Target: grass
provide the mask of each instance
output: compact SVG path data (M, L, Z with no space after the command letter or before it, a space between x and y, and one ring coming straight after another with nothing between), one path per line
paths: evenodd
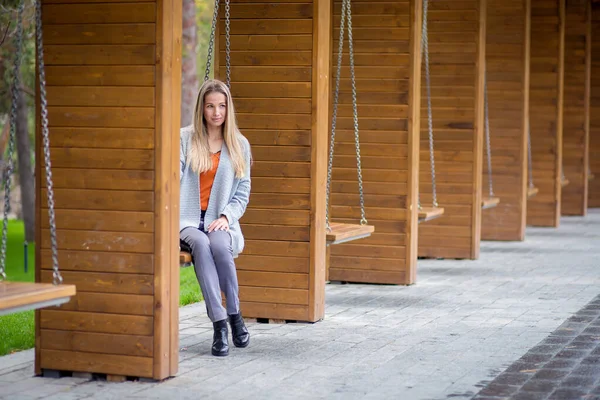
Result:
M35 338L34 311L23 312L0 316L0 356L34 347ZM7 242L6 273L9 281L21 281L32 282L36 279L34 275L35 261L35 247L33 243L28 244L28 273L24 272L24 226L23 221L9 221ZM200 290L193 267L188 267L180 269L180 306L202 301Z
M24 225L22 221L10 220L8 226L6 264L6 269L7 279L11 281L21 281L34 282L35 248L33 243L28 244L28 273L24 272ZM0 356L6 354L16 351L28 349L34 346L34 311L26 311L18 313L0 316Z

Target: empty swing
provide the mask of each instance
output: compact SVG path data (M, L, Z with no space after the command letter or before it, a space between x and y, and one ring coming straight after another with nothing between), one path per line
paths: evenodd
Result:
M532 163L531 140L531 133L529 120L528 119L527 134L528 156L528 186L527 197L530 198L534 197L540 190L534 186L533 179Z
M0 263L0 315L65 304L76 292L75 286L62 284L63 279L59 272L53 193L53 186L50 159L50 152L44 67L40 0L36 4L36 22L38 29L36 36L38 51L38 65L39 71L41 115L44 154L47 184L47 193L53 268L53 283L6 282L6 250L8 223L8 214L10 210L10 184L14 166L13 158L15 143L18 93L20 89L20 76L19 72L21 64L23 30L22 17L25 2L21 1L18 7L18 14L15 38L15 60L13 66L13 81L11 90L12 100L10 116L10 129L8 149L8 162L3 174L3 181L5 188L4 211Z
M482 209L487 209L495 207L499 204L500 200L499 198L494 196L493 187L492 161L490 137L489 117L488 106L487 76L487 71L484 76L484 119L485 117L484 125L485 129L486 151L487 166L488 186L489 189L488 196L482 197Z
M432 117L431 91L428 44L428 27L427 23L428 7L428 0L424 0L423 5L423 13L422 36L421 47L422 51L425 56L425 71L427 98L428 120L428 134L431 172L432 190L432 207L422 207L420 199L420 192L418 203L418 223L435 219L441 217L444 213L444 208L438 207L436 188L433 132Z
M213 17L207 55L207 61L204 78L206 82L209 78L212 61L212 55L215 37L219 11L219 0L215 0L215 3ZM225 0L225 23L226 45L226 85L231 88L230 79L230 28L230 0ZM180 240L180 252L179 259L180 267L187 267L193 265L193 260L191 250L187 244Z
M370 236L374 231L374 226L368 224L365 212L361 164L356 88L355 79L353 49L351 0L342 0L341 18L338 51L336 83L334 95L332 122L329 151L326 193L326 237L327 245L337 244L352 241ZM330 223L329 216L330 197L333 162L339 93L345 22L347 17L348 28L348 38L353 111L354 129L358 181L361 216L360 224L334 223Z

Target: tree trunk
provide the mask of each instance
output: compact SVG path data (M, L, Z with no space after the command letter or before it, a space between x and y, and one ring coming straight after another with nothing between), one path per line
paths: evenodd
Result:
M25 228L25 240L32 243L35 239L35 193L34 178L31 163L31 150L27 120L28 109L24 92L19 90L19 97L17 107L17 113L16 140L18 160L18 166L21 194L22 210Z
M182 71L181 92L182 96L181 100L181 127L186 126L192 123L194 108L197 94L198 86L196 58L197 58L197 40L196 11L195 0L183 0L182 27Z

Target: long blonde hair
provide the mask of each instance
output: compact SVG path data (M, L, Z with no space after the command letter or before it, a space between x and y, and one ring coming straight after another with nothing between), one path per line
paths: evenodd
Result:
M188 152L187 162L194 171L199 174L208 171L213 167L212 158L210 152L206 122L204 116L205 96L213 92L217 92L223 94L226 99L226 117L222 128L224 141L229 153L231 162L237 178L240 178L244 176L246 165L242 148L242 135L239 130L237 125L232 97L228 87L222 82L216 79L212 79L204 82L200 88L195 106L193 120L193 132L191 140L191 146Z

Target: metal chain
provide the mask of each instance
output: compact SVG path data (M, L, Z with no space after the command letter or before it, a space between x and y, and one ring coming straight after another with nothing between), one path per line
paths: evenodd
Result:
M360 225L366 225L367 221L365 211L363 186L359 135L358 115L357 104L357 93L355 79L354 54L352 28L352 23L351 0L346 0L347 4L346 9L347 15L348 33L349 55L352 91L353 113L354 132L356 155L358 184L359 190L359 197L361 212L361 216Z
M488 101L487 78L487 73L485 73L484 78L484 102L485 132L486 148L487 164L488 172L487 170L489 189L489 196L492 197L494 196L493 187L492 163L492 159L490 137L490 127L489 120Z
M425 57L425 64L426 86L427 96L428 118L428 133L430 156L431 175L432 185L432 201L433 207L438 207L436 184L435 167L434 148L433 125L432 114L431 91L430 71L429 66L428 35L428 26L427 21L429 0L423 0L423 15L422 38L421 47ZM419 194L418 205L421 209L420 196Z
M342 56L344 37L345 18L346 12L346 0L342 0L341 21L338 48L337 68L334 95L332 117L332 125L330 139L327 175L326 196L326 230L331 231L329 220L329 204L331 185L332 172L335 140L337 117L337 113L339 98L339 91L341 70Z
M230 52L230 0L225 0L225 14L226 20L225 18L226 34L226 83L228 87L231 87L230 82L231 65Z
M218 20L219 0L215 0L215 4L214 9L212 24L208 47L207 62L205 72L204 81L207 81L209 78L212 61L212 57L214 42L215 38L216 26Z
M5 186L4 207L0 264L0 282L7 278L5 269L8 227L8 215L10 211L10 200L11 182L14 166L14 161L13 159L16 133L17 109L20 87L20 72L22 52L23 32L23 26L22 21L24 9L24 1L20 1L18 8L17 23L14 42L15 48L15 57L13 65L13 77L11 91L10 130L9 135L8 162L3 174L3 181Z
M527 134L528 156L528 170L529 184L529 188L533 189L534 187L533 179L532 160L531 139L531 134L530 123L528 119Z
M56 285L62 283L63 279L59 271L57 238L54 207L54 201L50 151L46 89L43 42L43 36L41 12L41 0L36 0L36 27L37 25L36 35L38 54L38 61L40 92L40 108L42 132L43 146L45 161L45 167L47 186L47 193L50 233L53 267L53 283Z

